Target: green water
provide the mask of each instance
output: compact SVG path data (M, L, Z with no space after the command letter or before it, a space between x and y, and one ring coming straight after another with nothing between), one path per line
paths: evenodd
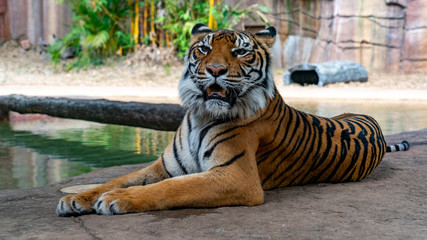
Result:
M27 188L45 185L66 179L102 168L119 165L143 163L156 160L173 136L173 132L163 132L131 127L99 124L73 120L47 119L21 122L0 123L0 190L7 189ZM48 129L51 121L56 128ZM58 128L62 122L64 126Z
M93 123L82 121L43 117L22 119L22 116L32 116L22 114L19 120L0 124L0 190L7 189L29 188L53 183L102 168L119 165L143 163L157 159L173 136L174 132L164 132L131 127ZM370 115L377 119L386 135L407 131L422 129L427 127L427 103L401 102L381 102L377 101L365 102L326 101L318 102L311 100L287 100L288 104L300 110L322 116L329 117L346 112L362 113Z

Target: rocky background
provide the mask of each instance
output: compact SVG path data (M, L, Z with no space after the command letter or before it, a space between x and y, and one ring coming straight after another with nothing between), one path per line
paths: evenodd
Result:
M427 0L372 0L366 1L358 0L277 0L262 2L273 10L270 15L271 22L277 26L279 33L279 38L275 45L276 61L276 66L287 68L300 63L315 63L338 60L349 60L357 62L366 67L369 72L388 72L427 73ZM255 3L262 3L257 1L249 1Z
M271 12L267 14L269 22L277 27L279 34L274 51L276 55L276 67L286 68L303 63L315 63L338 60L350 60L360 63L371 73L427 73L427 0L276 0L221 0L233 6L241 2L241 8L254 4L264 5L270 8ZM36 45L40 36L47 42L51 44L53 33L62 38L68 32L72 17L69 4L65 1L60 4L55 0L0 0L0 40L27 38L31 44ZM265 25L262 21L254 22L249 20L235 27L253 31L264 29ZM6 24L8 18L11 25Z

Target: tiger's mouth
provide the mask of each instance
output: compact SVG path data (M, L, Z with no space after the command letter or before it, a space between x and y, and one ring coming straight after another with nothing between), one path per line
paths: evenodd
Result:
M233 94L226 89L222 88L219 84L215 83L205 89L204 94L205 101L214 100L219 100L231 104L229 105L233 105L235 98Z

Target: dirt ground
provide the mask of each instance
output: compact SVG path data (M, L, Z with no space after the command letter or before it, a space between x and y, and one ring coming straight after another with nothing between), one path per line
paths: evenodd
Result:
M104 66L92 67L85 71L81 70L65 71L63 66L71 60L61 62L58 66L53 67L47 54L41 54L37 48L26 51L19 46L15 41L10 41L0 46L0 86L20 85L21 86L35 85L64 86L123 86L146 87L177 87L183 68L182 61L172 56L170 52L166 50L162 50L159 64L154 63L152 49L146 49L123 59L109 60ZM324 87L365 88L416 89L427 89L427 74L415 74L375 73L370 75L367 83L342 83L327 85ZM279 87L284 85L282 79L285 69L274 69L274 78L276 83ZM302 87L295 84L287 87L294 88L302 88ZM317 88L317 86L305 86L304 88Z

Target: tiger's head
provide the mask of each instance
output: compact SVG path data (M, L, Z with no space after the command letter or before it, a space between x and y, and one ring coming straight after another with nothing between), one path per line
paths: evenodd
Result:
M274 27L270 27L257 33L242 32L225 30L212 31L209 27L202 24L196 24L192 30L191 37L191 45L185 59L186 65L179 86L179 92L183 105L202 117L229 119L246 118L253 116L266 106L270 99L274 99L275 87L273 82L270 50L274 42L276 31Z

